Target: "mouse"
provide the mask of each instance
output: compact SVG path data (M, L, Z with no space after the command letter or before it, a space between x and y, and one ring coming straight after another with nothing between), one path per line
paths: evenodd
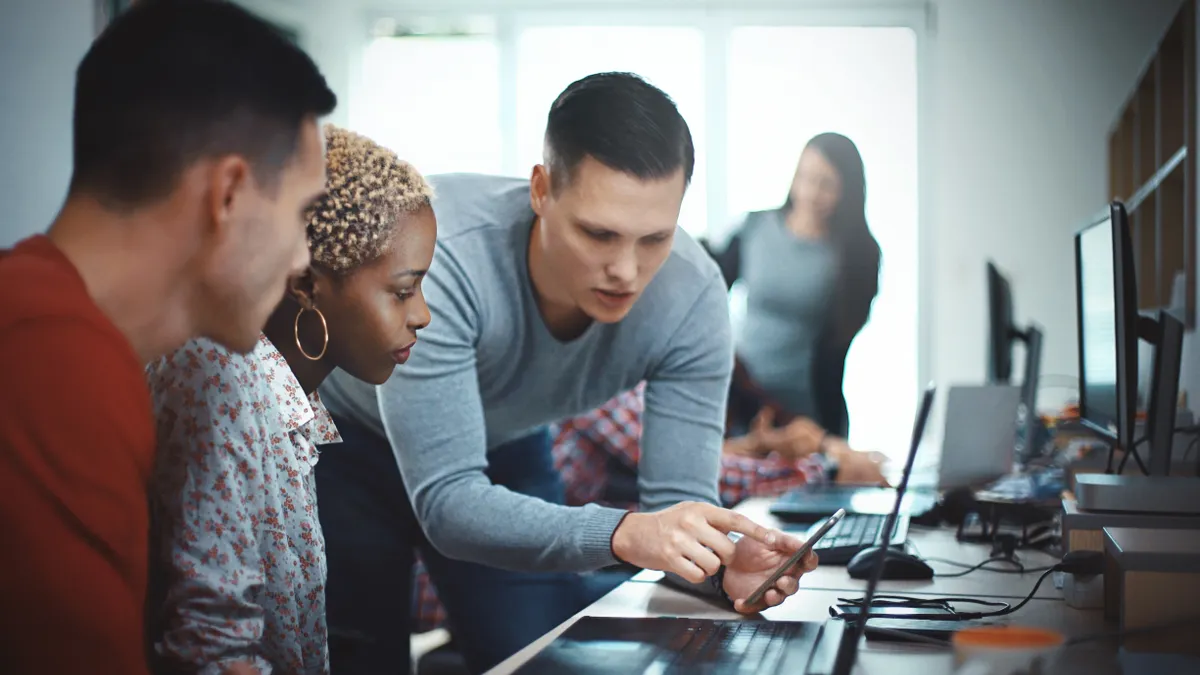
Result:
M925 562L913 555L897 549L887 548L882 580L922 580L931 579L934 575L933 569ZM884 554L884 549L877 547L870 547L857 553L847 565L847 571L852 579L868 580L874 572L880 555Z

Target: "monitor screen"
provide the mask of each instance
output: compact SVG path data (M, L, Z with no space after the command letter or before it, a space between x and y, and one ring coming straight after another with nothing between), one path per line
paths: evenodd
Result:
M1080 232L1077 244L1078 255L1080 331L1082 402L1081 415L1090 422L1115 434L1119 417L1118 398L1118 319L1114 241L1111 219L1105 219Z
M1011 287L1008 280L999 270L994 263L989 261L986 267L988 302L988 334L987 351L988 355L987 380L989 384L1007 384L1011 381L1012 367L1013 310Z

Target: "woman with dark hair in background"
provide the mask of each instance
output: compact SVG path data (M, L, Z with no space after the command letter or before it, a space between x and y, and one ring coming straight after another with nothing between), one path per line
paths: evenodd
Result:
M881 251L867 224L865 213L865 171L860 153L849 137L825 132L811 139L802 153L786 200L780 208L747 214L723 251L710 251L719 264L729 287L739 280L747 289L746 314L736 341L737 359L729 403L729 435L742 438L741 446L727 444L727 450L750 455L778 454L797 459L821 453L842 482L881 483L878 454L853 452L843 439L848 435L849 422L843 384L846 356L853 340L866 323L878 288Z

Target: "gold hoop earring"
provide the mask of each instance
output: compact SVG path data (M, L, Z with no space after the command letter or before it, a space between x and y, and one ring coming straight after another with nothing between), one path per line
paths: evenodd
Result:
M299 333L299 324L300 318L307 308L301 307L295 318L294 325L294 334L296 345L302 355L306 358L312 361L319 361L325 354L327 349L329 338L329 332L325 318L320 310L315 308L312 309L316 314L320 320L323 330L324 335L322 348L319 354L315 356L308 354L305 350L302 344Z

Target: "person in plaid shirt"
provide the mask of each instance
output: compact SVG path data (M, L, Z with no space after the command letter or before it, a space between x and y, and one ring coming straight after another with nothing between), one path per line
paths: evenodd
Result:
M747 498L777 496L797 486L835 479L840 483L882 483L878 454L854 451L842 440L827 436L810 420L798 419L781 428L774 427L769 413L759 413L748 435L726 439L722 454L719 491L723 506L731 508ZM552 427L554 461L564 480L567 506L598 503L619 508L636 509L638 502L636 487L642 423L644 383L620 394L593 411L561 422ZM416 592L414 596L415 631L424 632L445 626L446 613L437 597L436 590L418 555L414 571Z

